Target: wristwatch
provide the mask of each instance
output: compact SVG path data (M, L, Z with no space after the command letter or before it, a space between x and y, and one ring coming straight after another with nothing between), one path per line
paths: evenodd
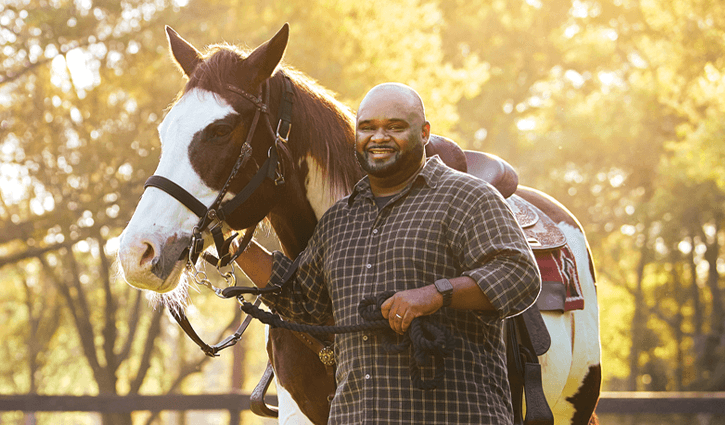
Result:
M453 286L451 282L447 279L440 279L433 282L437 290L443 297L443 307L446 307L450 305L452 301L453 290Z

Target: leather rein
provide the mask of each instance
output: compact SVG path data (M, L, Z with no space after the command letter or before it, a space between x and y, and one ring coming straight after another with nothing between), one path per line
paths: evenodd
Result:
M230 298L222 294L222 290L213 286L204 271L197 270L196 265L199 256L214 266L230 287L237 285L233 271L234 261L245 249L251 240L257 223L247 229L236 253L232 255L229 249L233 240L237 238L237 232L225 239L222 230L222 224L244 204L266 179L272 180L276 186L282 186L285 182L278 152L279 143L287 143L291 128L294 93L288 76L283 74L284 88L278 112L278 122L276 130L272 127L269 117L269 81L267 80L261 90L261 96L255 96L229 83L225 88L255 105L256 110L245 141L241 146L239 155L228 178L211 206L207 208L204 204L183 188L166 177L155 175L149 177L145 183L144 188L155 187L172 196L200 218L192 233L191 243L182 253L180 259L187 259L186 268L191 274L195 282L211 289L221 298ZM243 169L251 157L252 153L251 142L262 114L267 124L267 129L275 139L268 151L267 158L244 188L228 201L221 203L239 170ZM192 341L198 345L207 356L215 357L220 350L232 346L238 342L253 318L248 315L234 334L213 346L206 344L193 329L182 308L169 308L170 313ZM210 232L219 257L204 251L203 232ZM223 272L222 268L231 266L230 270ZM258 306L261 301L258 297L254 304Z

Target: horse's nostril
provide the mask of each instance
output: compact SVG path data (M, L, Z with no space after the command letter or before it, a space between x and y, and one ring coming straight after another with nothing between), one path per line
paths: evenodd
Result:
M145 242L146 248L141 258L141 262L140 263L142 266L150 262L154 259L155 255L155 251L151 243Z

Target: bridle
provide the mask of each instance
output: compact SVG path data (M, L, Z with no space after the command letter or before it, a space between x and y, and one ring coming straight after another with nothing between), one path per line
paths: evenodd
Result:
M180 259L186 259L186 268L196 283L212 289L218 297L228 299L222 293L222 289L214 287L204 271L196 269L196 263L200 255L206 262L213 265L229 286L235 286L234 261L244 250L251 240L257 223L247 229L236 253L232 255L229 249L233 240L237 238L237 232L225 239L222 231L223 223L236 212L267 179L271 179L276 187L286 184L278 151L281 143L286 144L290 133L292 122L291 116L294 99L294 93L288 76L283 73L284 89L278 111L278 121L276 130L272 127L269 117L269 80L262 86L260 96L255 96L231 84L227 84L226 89L255 105L256 110L245 141L241 146L239 155L228 178L211 206L207 208L204 204L183 188L166 177L155 175L149 177L143 188L154 187L162 190L176 199L199 217L199 221L193 229L190 246L182 252ZM227 202L222 202L238 172L245 167L252 154L251 142L256 132L261 116L267 124L266 128L274 140L267 153L267 158L246 186ZM215 357L219 351L237 343L253 318L248 315L234 334L215 345L211 346L205 343L194 330L182 309L171 307L169 311L185 332L208 356ZM204 251L203 232L210 232L219 257ZM257 298L254 305L259 305L261 299ZM222 271L226 266L230 266L230 270Z

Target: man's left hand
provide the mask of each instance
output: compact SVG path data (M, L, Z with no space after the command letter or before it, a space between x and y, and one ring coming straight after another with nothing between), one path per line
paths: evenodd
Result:
M439 310L443 304L443 297L436 289L434 285L429 285L424 287L398 292L384 302L381 307L381 312L384 318L388 319L391 327L395 332L402 335L407 331L413 319L418 317L432 314Z

